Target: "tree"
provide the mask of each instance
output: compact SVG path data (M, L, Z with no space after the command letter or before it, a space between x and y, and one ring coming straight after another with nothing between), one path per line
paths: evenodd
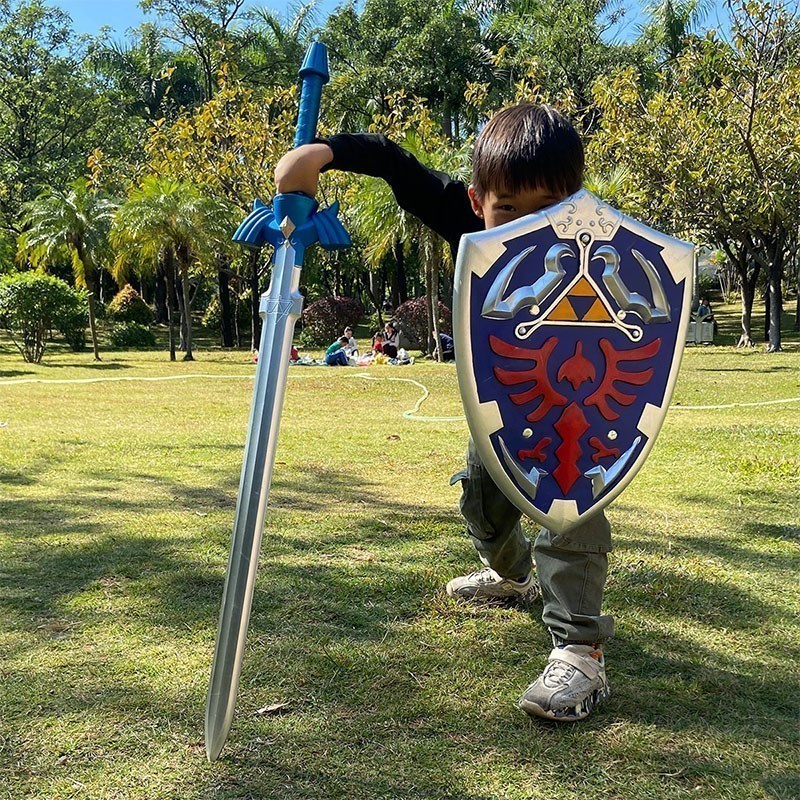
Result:
M178 109L198 103L202 96L198 70L187 54L175 51L164 46L161 33L153 23L145 23L136 30L132 44L109 42L99 45L92 54L92 62L96 71L100 74L108 77L123 100L126 116L137 116L152 121L164 117L173 109Z
M217 76L223 64L236 59L237 53L243 43L236 33L236 24L241 17L245 0L141 0L140 5L145 12L152 12L168 21L167 36L190 52L196 61L200 73L204 99L211 99L217 87Z
M215 96L198 108L185 113L171 123L158 123L152 127L145 148L148 160L147 169L154 174L167 175L179 181L190 181L208 195L238 208L243 219L255 198L271 198L274 193L274 165L292 146L297 108L295 87L256 91L239 81L229 79L223 69L221 85ZM261 279L265 268L259 251L252 251L247 255L245 268L251 296L251 345L256 349L260 338L259 300ZM228 267L226 253L239 255L239 248L232 249L229 237L218 253L219 270L220 304L224 309L227 292L226 271Z
M14 343L27 363L40 363L44 354L47 337L51 330L56 329L66 333L71 328L76 317L82 317L85 330L86 298L85 292L74 289L60 279L37 272L29 271L4 276L0 281L0 321L9 332Z
M18 234L17 222L22 203L33 199L45 186L63 186L75 178L84 167L87 153L101 141L108 150L124 149L127 139L127 126L122 123L120 111L85 68L89 46L88 39L75 37L70 27L69 17L60 10L46 6L41 0L18 2L0 0L0 226Z
M232 211L228 203L204 196L195 185L165 177L150 176L144 179L139 187L131 191L128 199L119 209L115 217L112 232L112 240L118 253L116 267L118 275L124 273L128 257L135 256L152 269L162 260L168 282L168 309L170 309L176 269L180 285L178 296L181 318L181 329L185 352L183 360L193 360L191 308L192 300L190 281L193 268L211 264L215 252L226 245L232 230ZM170 310L169 326L170 344L170 359L175 361L175 351Z
M800 124L800 79L797 17L770 3L748 3L735 12L731 45L720 41L713 35L689 45L678 58L671 79L650 95L642 90L632 69L597 83L596 98L604 120L590 147L590 161L606 169L619 165L626 167L624 209L678 235L699 240L723 248L739 272L743 302L741 346L753 343L750 327L753 297L759 270L768 276L769 350L780 350L781 288L788 240L800 211L800 159L797 154L796 133Z
M37 267L50 267L62 260L70 258L77 285L86 287L88 294L89 323L95 360L100 360L96 326L95 296L97 271L101 263L108 258L108 231L117 205L110 198L90 189L84 179L78 179L66 192L49 188L38 197L25 205L22 221L23 231L18 240L19 256Z

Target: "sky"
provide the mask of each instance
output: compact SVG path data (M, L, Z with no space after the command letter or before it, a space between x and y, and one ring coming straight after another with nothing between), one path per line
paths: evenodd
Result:
M72 17L74 29L78 32L96 34L102 26L108 26L113 30L115 40L124 38L126 31L137 26L148 19L138 7L138 0L48 0L48 4L60 7ZM642 8L647 4L636 0L621 0L626 10L626 14L622 22L613 33L618 42L635 38L638 24L642 18ZM267 7L285 16L289 7L296 4L289 0L247 0L246 7ZM723 7L724 0L714 0L706 21L706 27L726 27L720 22L726 18ZM321 19L344 0L320 0L318 7Z

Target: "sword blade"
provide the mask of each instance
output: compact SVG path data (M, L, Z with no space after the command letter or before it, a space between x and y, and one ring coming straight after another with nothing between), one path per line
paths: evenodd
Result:
M210 762L216 760L226 741L232 722L241 671L263 529L285 389L294 326L302 307L302 298L298 291L300 268L295 263L296 253L287 240L275 253L270 286L261 299L260 312L264 317L251 411L226 578L206 706L205 725L206 754Z

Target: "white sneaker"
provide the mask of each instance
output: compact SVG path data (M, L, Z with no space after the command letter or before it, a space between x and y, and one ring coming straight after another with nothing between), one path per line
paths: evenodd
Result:
M458 599L483 602L495 602L512 601L526 604L534 601L539 595L539 588L532 571L524 580L520 581L504 578L491 568L487 567L471 574L452 579L447 585L446 590L449 596Z
M604 657L601 649L592 645L569 644L552 649L548 663L541 675L523 694L519 701L519 707L528 714L550 720L562 722L570 722L584 719L592 713L596 706L610 696L610 690L605 671Z

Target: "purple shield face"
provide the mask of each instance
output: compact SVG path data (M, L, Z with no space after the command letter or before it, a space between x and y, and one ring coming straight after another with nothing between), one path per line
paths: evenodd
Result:
M507 225L463 237L457 265L454 319L458 378L468 423L482 459L498 486L521 510L552 530L562 533L610 502L629 483L649 452L662 423L672 395L689 320L694 258L693 245L668 237L620 213L583 190L557 205Z

